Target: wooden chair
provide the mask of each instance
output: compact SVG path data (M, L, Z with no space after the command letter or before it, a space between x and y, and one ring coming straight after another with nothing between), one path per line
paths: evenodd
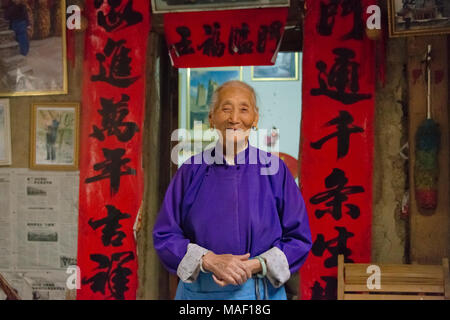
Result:
M21 300L21 299L12 286L8 283L4 277L0 274L0 290L1 290L5 293L7 297L6 300Z
M409 265L403 264L373 264L380 268L380 289L368 289L367 279L373 274L366 269L372 264L353 263L344 263L344 255L338 255L338 300L439 300L450 299L449 263L448 258L443 258L443 265L423 265L413 264Z

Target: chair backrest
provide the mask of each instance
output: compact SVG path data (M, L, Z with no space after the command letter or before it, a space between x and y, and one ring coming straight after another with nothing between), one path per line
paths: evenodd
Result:
M373 264L376 268L367 270L372 264L354 263L344 263L344 255L338 255L338 300L437 300L450 299L449 266L448 258L443 258L443 265L393 264ZM376 272L380 276L378 286L376 281L372 281L377 277Z
M1 290L5 293L7 297L6 299L9 300L21 300L21 299L14 289L0 273L0 290Z

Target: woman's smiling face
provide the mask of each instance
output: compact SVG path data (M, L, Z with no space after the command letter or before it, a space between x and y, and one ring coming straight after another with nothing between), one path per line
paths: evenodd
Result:
M232 141L235 143L244 141L248 136L252 127L257 125L259 117L257 111L255 98L252 92L243 86L237 85L231 85L222 88L218 95L218 103L214 106L214 110L209 116L210 124L216 128L228 142Z

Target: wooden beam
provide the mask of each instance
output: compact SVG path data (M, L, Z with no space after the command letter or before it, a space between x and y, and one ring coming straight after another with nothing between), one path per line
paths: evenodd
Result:
M450 300L450 279L449 262L448 258L443 258L443 265L444 283L444 290L445 298L446 300Z
M161 131L161 109L163 108L160 97L161 93L159 79L160 71L158 62L163 54L161 47L162 39L158 34L151 32L148 39L148 50L146 74L146 103L143 140L144 196L142 210L142 222L137 233L137 247L139 265L138 274L139 280L138 295L138 299L148 300L149 299L160 299L162 295L166 300L168 296L168 280L167 272L162 266L154 248L152 234L153 228L161 202L160 191L160 182L162 178L160 171L161 164L159 157L161 149L165 147L161 145L160 141Z
M445 299L441 296L434 296L428 295L430 296L422 295L424 296L412 295L400 295L378 294L345 294L344 299L345 300L441 300Z
M344 298L345 274L344 276L344 255L340 254L338 256L338 282L337 299L339 300L343 300Z

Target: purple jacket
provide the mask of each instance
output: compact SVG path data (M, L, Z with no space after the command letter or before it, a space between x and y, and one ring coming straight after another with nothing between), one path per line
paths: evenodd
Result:
M282 160L250 145L249 147L237 155L236 159L244 160L245 163L233 165L212 163L205 161L207 151L215 157L214 148L192 157L179 168L168 188L153 231L154 246L164 266L172 273L176 273L178 265L186 253L188 244L193 243L219 254L232 254L239 255L249 253L253 257L263 253L275 246L285 253L291 274L297 271L305 261L312 244L307 212L301 193L293 177ZM279 169L272 175L262 175L261 171L276 163ZM259 155L257 161L252 160L255 153Z

